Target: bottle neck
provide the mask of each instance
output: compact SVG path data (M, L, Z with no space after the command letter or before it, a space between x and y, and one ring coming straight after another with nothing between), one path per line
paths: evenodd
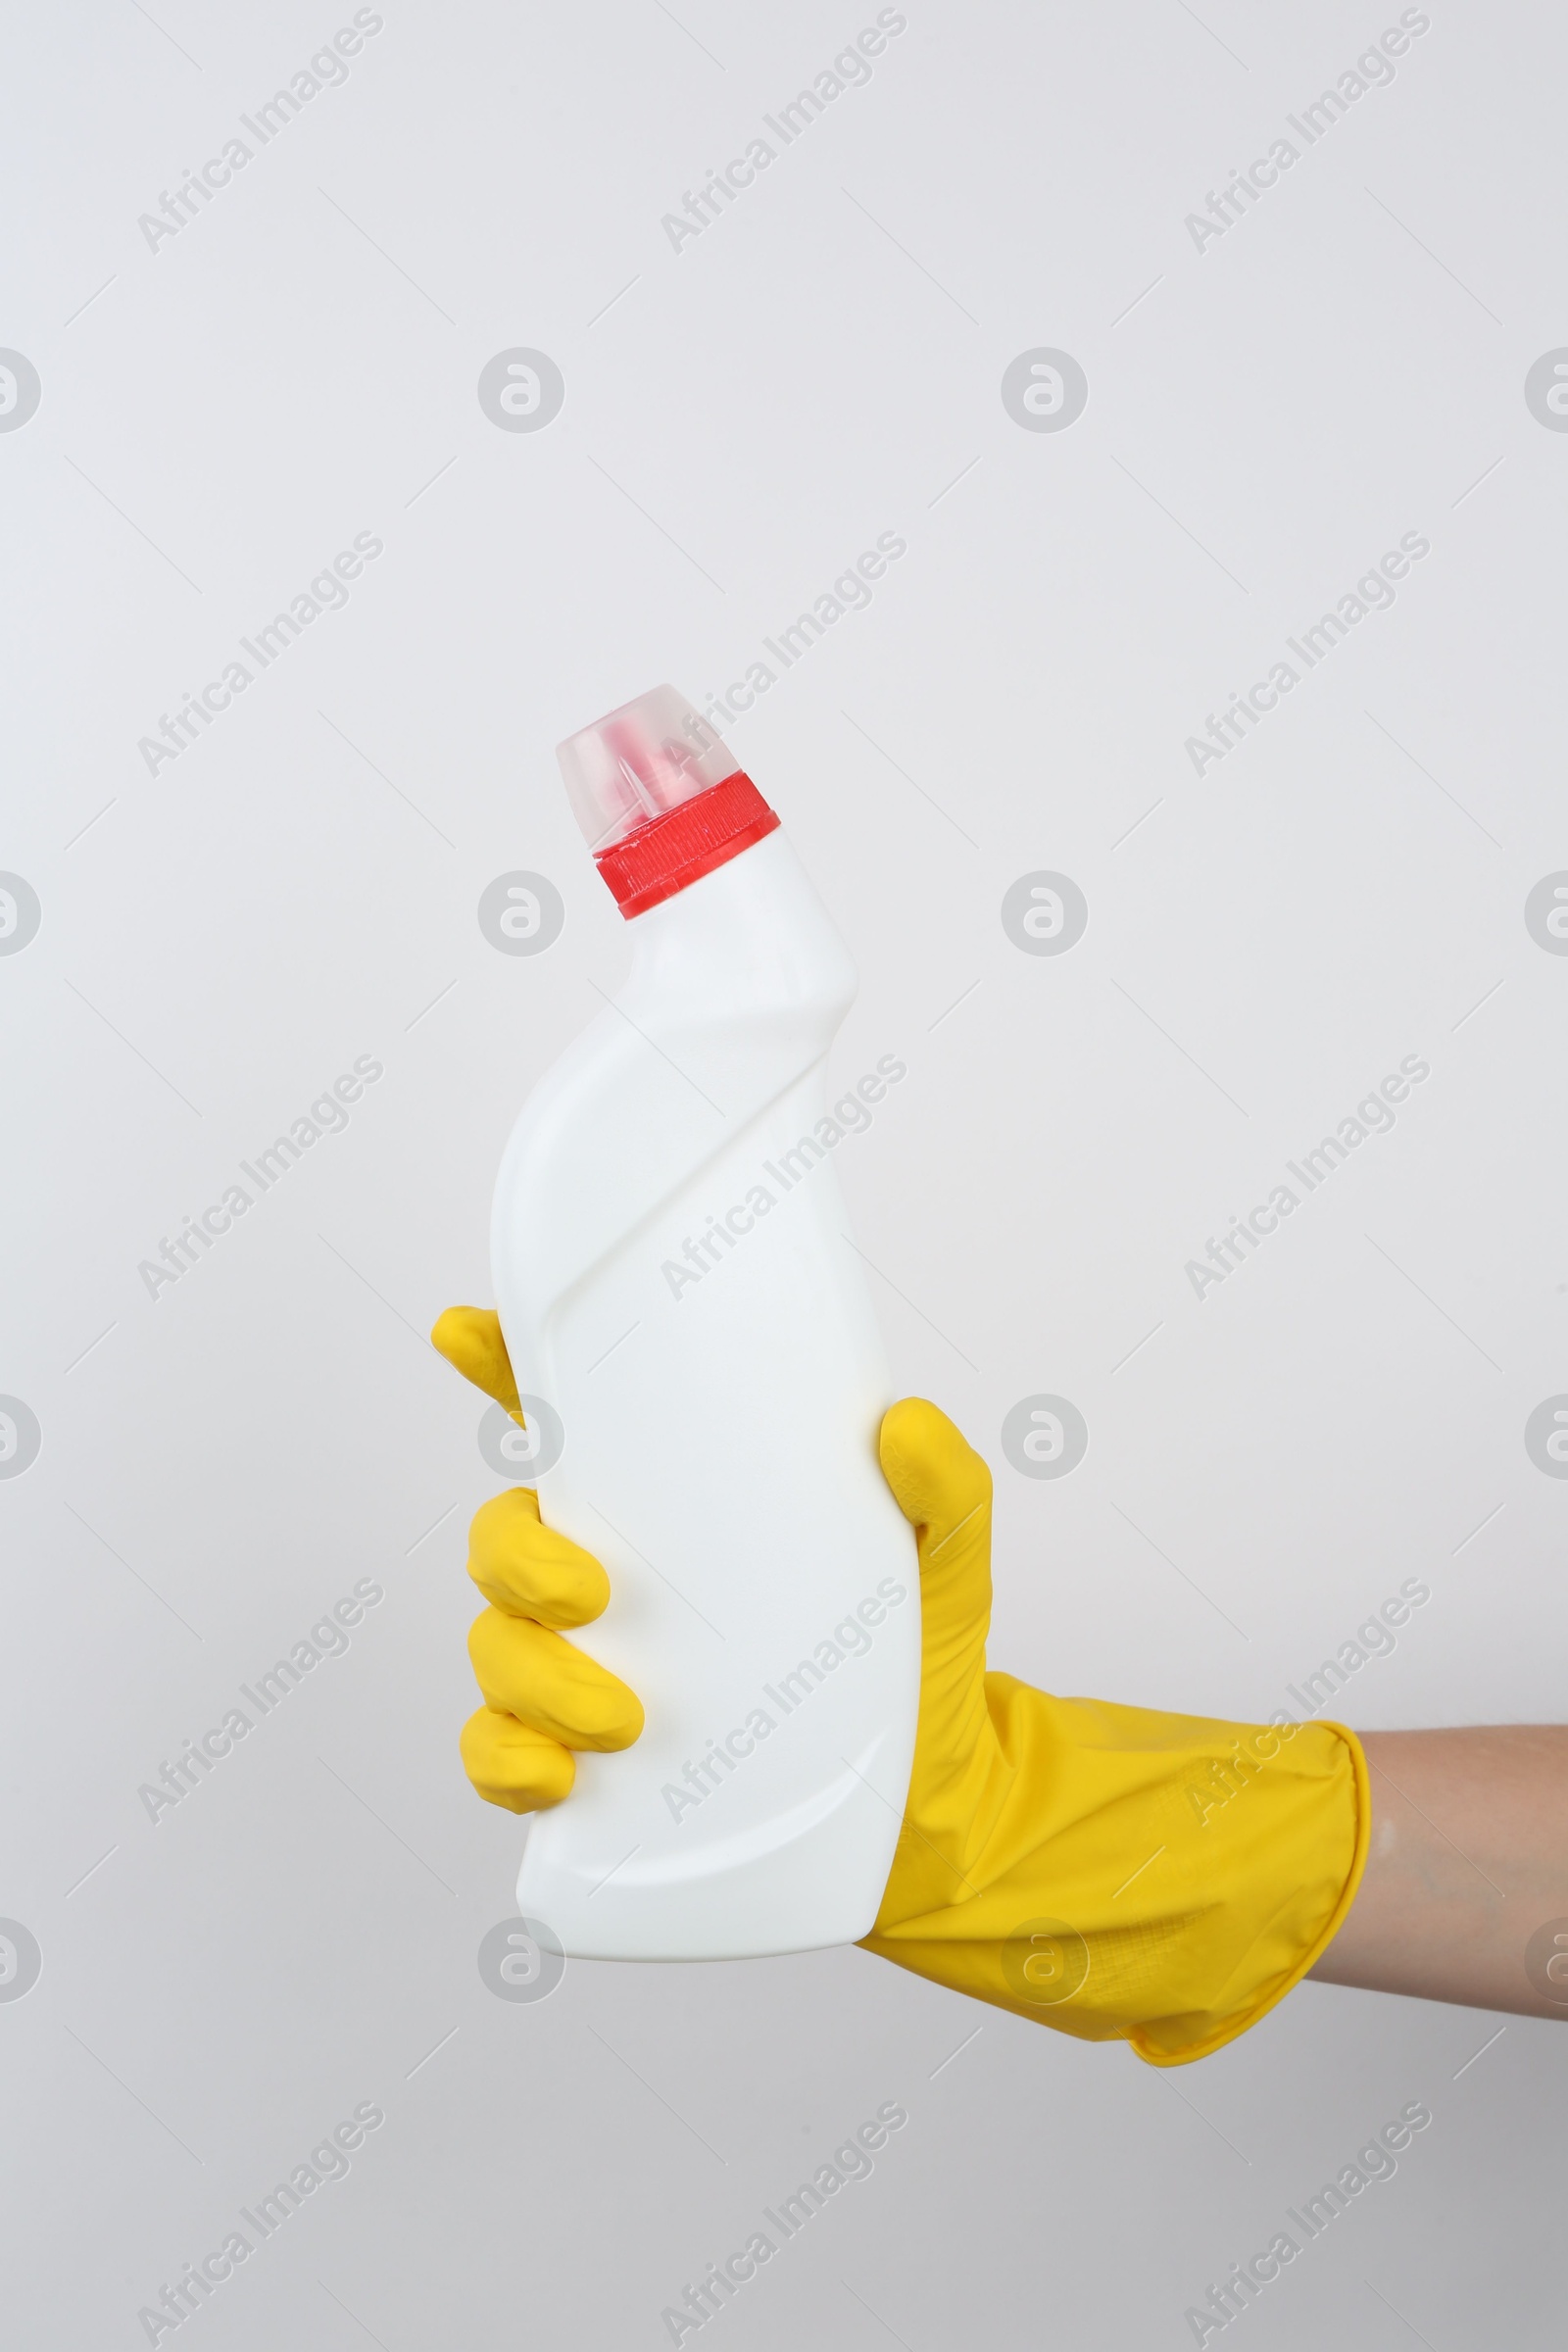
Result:
M766 1029L778 1024L796 1040L788 1051L797 1067L823 1050L855 997L858 981L853 960L786 834L775 825L764 838L726 858L719 867L638 917L631 926L632 966L615 1000L638 1025L662 1039L670 1022L683 1031L739 1034L760 1020Z

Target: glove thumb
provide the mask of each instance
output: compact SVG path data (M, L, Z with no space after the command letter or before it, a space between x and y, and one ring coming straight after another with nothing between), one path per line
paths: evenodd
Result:
M915 1528L921 1584L923 1633L922 1740L953 1706L961 1710L982 1677L992 1593L990 1569L992 1480L987 1464L941 1410L925 1399L910 1396L891 1406L882 1423L879 1444L881 1466L901 1509Z

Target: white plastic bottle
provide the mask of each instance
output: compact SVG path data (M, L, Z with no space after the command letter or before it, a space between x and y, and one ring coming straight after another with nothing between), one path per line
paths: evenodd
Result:
M572 1956L648 1959L749 1957L854 1941L873 1924L906 1799L919 1692L919 1597L913 1539L879 1472L875 1439L891 1389L861 1262L852 1244L832 1154L858 1119L826 1112L824 1057L856 991L855 967L774 815L692 705L666 685L639 698L560 747L573 808L633 931L630 977L528 1098L503 1156L494 1202L491 1256L500 1316L538 1455L541 1513L605 1562L613 1594L603 1617L569 1637L630 1684L647 1710L642 1738L619 1755L582 1754L569 1799L530 1821L516 1899ZM854 1098L868 1110L905 1068L886 1055Z

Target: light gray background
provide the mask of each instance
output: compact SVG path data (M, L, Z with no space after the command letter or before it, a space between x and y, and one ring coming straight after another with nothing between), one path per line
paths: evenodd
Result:
M1307 1985L1239 2046L1175 2076L965 2002L856 1951L709 1969L575 1965L542 2006L493 1999L474 1952L511 1904L519 1827L466 1787L465 1522L496 1483L475 1444L480 1409L423 1341L444 1302L485 1298L488 1191L517 1102L623 969L625 937L564 805L555 740L656 681L721 687L884 530L908 554L729 734L816 875L864 975L834 1073L902 1054L910 1074L840 1160L902 1390L937 1397L998 1466L996 1663L1058 1690L1261 1716L1411 1575L1433 1598L1345 1699L1365 1726L1561 1715L1567 1491L1525 1455L1526 1414L1568 1384L1560 1074L1568 966L1526 934L1525 894L1568 858L1561 746L1564 438L1526 410L1526 368L1568 337L1560 198L1565 29L1545 7L1432 6L1430 30L1239 225L1199 253L1183 220L1397 19L1396 7L1160 0L1099 10L909 0L906 30L717 223L674 253L660 220L876 16L845 5L384 6L384 30L180 235L149 251L136 220L322 46L349 8L62 5L7 12L8 285L0 333L42 376L39 413L1 446L15 684L1 860L40 894L39 936L0 966L10 1278L0 1384L39 1415L42 1454L0 1493L5 1544L3 1912L38 1936L43 1978L0 2018L12 2330L31 2346L141 2343L136 2312L365 2099L386 2124L178 2335L227 2349L664 2343L659 2312L883 2100L909 2126L712 2326L732 2346L1182 2345L1185 2310L1409 2099L1434 2126L1246 2316L1254 2348L1554 2343L1565 2042L1547 2023L1491 2016ZM1198 1301L1182 1267L1409 1053L1432 1078L1241 1273ZM1196 778L1183 742L1408 530L1433 552L1239 751ZM136 1265L362 1054L385 1078L179 1285L149 1299ZM136 1788L366 1575L386 1600L178 1809L149 1823ZM150 778L136 743L362 530L385 555L194 747ZM1069 1479L1025 1482L1001 1457L1003 1415L1036 1391L1073 1399L1091 1444ZM517 867L556 881L567 922L540 958L497 955L474 916L485 885ZM1000 926L1003 893L1036 867L1079 882L1090 928L1062 958L1020 955ZM540 434L498 432L475 398L480 368L514 344L558 361L566 406ZM1079 359L1090 405L1065 433L1022 432L1001 405L1004 368L1041 344Z

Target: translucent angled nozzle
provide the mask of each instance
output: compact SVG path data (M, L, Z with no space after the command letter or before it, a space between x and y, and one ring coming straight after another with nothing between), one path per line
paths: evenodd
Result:
M667 684L654 688L558 745L558 756L571 807L589 846L597 856L643 825L735 774L738 762L692 703Z

